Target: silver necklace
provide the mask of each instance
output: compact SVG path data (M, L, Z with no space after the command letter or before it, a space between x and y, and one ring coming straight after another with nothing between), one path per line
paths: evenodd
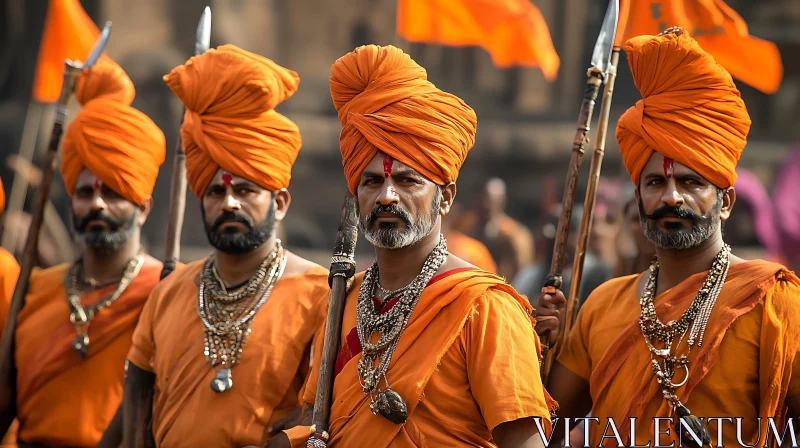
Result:
M374 415L380 414L394 423L403 424L407 418L407 407L402 397L391 389L386 374L394 351L416 305L425 287L449 256L445 238L440 235L439 242L426 259L420 272L410 284L402 289L397 302L393 307L380 315L373 302L373 296L378 286L379 271L376 261L366 272L359 293L357 311L357 331L362 348L362 357L359 361L358 368L359 381L365 394L370 395L370 408ZM379 388L382 379L386 384L385 391ZM373 335L379 334L377 342L373 343Z

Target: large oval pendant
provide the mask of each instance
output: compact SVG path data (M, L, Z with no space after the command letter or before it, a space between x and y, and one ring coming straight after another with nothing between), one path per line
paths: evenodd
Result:
M675 409L677 415L680 420L676 424L681 434L683 445L696 448L700 448L711 443L711 439L710 434L706 426L700 418L691 414L688 408L682 405L678 405ZM696 437L703 443L701 445L697 444ZM683 420L683 425L679 422Z
M230 389L233 384L232 377L230 369L220 369L217 373L216 377L211 381L211 389L218 393L222 393Z
M89 338L88 334L83 334L76 337L72 342L72 347L82 359L85 359L86 355L88 351L89 343Z
M377 410L383 417L396 424L402 424L406 422L407 418L407 405L399 394L394 391L388 389L378 393L373 404Z

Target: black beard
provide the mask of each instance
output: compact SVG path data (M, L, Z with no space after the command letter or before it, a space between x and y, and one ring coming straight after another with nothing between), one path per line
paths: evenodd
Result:
M722 195L720 194L715 205L707 215L701 216L690 210L677 207L662 206L649 215L645 213L642 201L638 201L640 216L640 222L643 232L647 239L657 247L664 249L681 250L696 247L709 239L719 230L721 225L720 214L722 202ZM670 213L680 218L689 219L692 223L689 231L678 228L664 230L656 227L653 222Z
M258 248L271 238L275 229L275 203L272 201L267 215L265 219L256 225L248 216L235 212L223 212L213 223L209 224L205 216L205 211L201 208L206 234L210 244L219 251L230 254L246 254ZM232 221L239 222L245 225L249 230L243 234L239 234L234 231L227 232L218 230L223 223Z
M96 255L101 256L107 256L112 254L121 249L129 240L133 233L138 215L138 210L135 210L127 220L119 220L100 210L94 210L85 216L81 217L73 215L72 226L75 239ZM90 221L102 221L108 224L110 230L87 230Z

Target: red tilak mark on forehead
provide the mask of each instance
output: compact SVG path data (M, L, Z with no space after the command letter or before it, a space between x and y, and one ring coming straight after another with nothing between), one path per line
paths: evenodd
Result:
M94 190L98 190L99 191L102 187L102 182L99 178L95 177L93 181L93 186Z
M392 173L394 160L391 156L386 155L385 157L384 155L383 166L385 178L389 178L391 174Z
M223 171L222 177L222 181L224 186L230 186L232 185L233 177L230 173L224 172Z
M669 178L673 177L674 173L674 160L670 158L665 157L663 161L663 165L664 173L667 178Z

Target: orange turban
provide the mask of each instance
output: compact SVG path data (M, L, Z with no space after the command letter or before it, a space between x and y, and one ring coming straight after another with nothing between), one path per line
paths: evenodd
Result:
M176 67L163 80L187 108L181 131L182 142L186 155L187 180L195 195L200 199L211 180L219 168L250 180L271 191L289 187L292 166L301 147L301 139L298 127L289 119L273 110L298 90L299 78L296 72L283 68L267 58L246 51L232 45L225 45L192 58L186 64Z
M0 212L3 212L5 209L5 202L6 200L5 191L1 182L0 183Z
M152 193L160 166L165 160L165 136L154 122L144 114L130 106L135 94L133 84L121 67L108 58L103 56L93 68L84 71L78 78L76 85L76 97L83 107L68 128L64 136L61 169L67 192L71 195L77 178L85 167L112 189L126 199L140 206Z
M382 47L369 45L360 47L337 60L332 67L330 85L331 95L343 128L340 135L340 146L345 173L350 191L355 195L360 176L375 154L380 151L414 169L433 182L442 185L455 181L468 152L474 144L477 122L475 112L458 97L440 90L427 80L427 72L398 48L391 46Z
M616 133L625 166L633 182L638 185L641 172L654 151L673 159L697 172L710 182L721 188L727 188L736 181L735 169L745 144L751 122L744 103L729 74L684 31L680 35L640 36L629 40L624 46L634 80L643 97L619 119Z

